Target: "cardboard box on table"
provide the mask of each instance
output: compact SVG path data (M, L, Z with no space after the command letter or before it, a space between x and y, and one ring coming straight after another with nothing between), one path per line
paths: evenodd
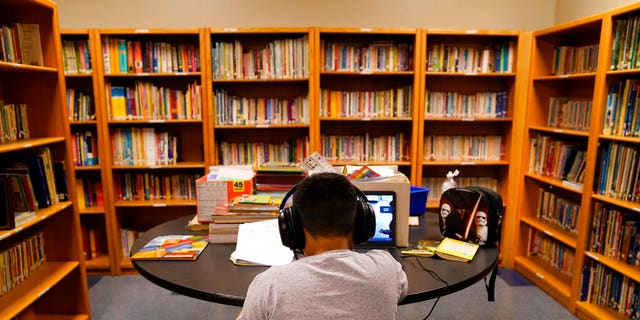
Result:
M253 190L254 180L214 180L208 179L209 175L206 175L196 180L197 206L197 219L199 223L212 222L211 216L218 205L227 204L235 197L245 194L253 194Z
M365 181L353 181L353 184L363 191L395 191L397 200L396 207L397 212L396 216L397 220L395 224L396 246L401 247L405 247L409 246L409 221L410 195L410 182L405 175L399 173L389 177L372 179Z

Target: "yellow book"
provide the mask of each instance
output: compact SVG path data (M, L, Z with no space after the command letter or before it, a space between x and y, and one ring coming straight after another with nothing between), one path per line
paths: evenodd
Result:
M112 119L117 120L122 120L126 119L127 114L126 109L126 105L125 88L120 86L111 86L111 101L110 106L111 104Z
M480 245L445 237L441 241L436 250L436 255L444 259L455 261L467 262L472 260Z

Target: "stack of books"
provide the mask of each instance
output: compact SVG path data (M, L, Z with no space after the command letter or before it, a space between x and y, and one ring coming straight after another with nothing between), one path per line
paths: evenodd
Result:
M211 221L208 226L210 243L235 243L237 240L238 229L241 224L249 222L263 221L269 219L273 219L277 218L279 207L282 197L280 196L268 194L255 194L251 195L244 195L236 197L229 203L218 205L211 217Z
M255 186L257 192L282 191L287 191L299 182L305 177L305 172L294 164L292 163L267 163L258 167L255 177Z

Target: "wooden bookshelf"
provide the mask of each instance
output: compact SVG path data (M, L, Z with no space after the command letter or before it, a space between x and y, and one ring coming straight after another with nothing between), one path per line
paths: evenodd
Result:
M43 148L49 149L53 162L63 161L65 183L58 185L66 188L71 201L56 197L46 206L39 206L33 219L12 229L0 231L0 252L6 252L24 244L40 236L40 249L31 248L27 254L35 254L35 249L47 256L39 262L31 262L32 269L29 273L21 272L25 278L0 297L0 318L8 319L59 318L90 319L88 288L84 261L82 257L79 209L75 200L74 182L75 177L70 141L70 132L65 101L65 81L61 61L61 43L57 7L54 2L46 0L30 1L0 1L0 9L3 25L15 23L38 25L43 65L29 65L18 62L0 62L0 100L5 104L26 104L30 139L0 143L0 160L4 168L25 160L34 152ZM0 271L6 281L5 270Z
M102 146L100 159L105 176L102 180L103 186L108 245L112 273L119 274L132 271L122 234L123 230L144 231L158 224L180 216L195 214L195 178L202 176L211 161L207 155L211 153L207 121L209 117L208 100L207 66L204 29L95 29L94 71L98 75L96 89L100 98L101 117L97 119Z
M212 28L208 30L206 42L207 52L207 91L212 94L210 126L207 130L213 152L207 156L217 165L248 164L256 167L265 162L300 162L316 148L313 136L313 128L317 122L316 108L314 99L315 73L312 57L315 50L311 28Z
M335 165L397 165L400 171L410 178L414 176L418 125L417 119L420 91L419 65L421 58L421 40L416 29L350 28L335 28L324 27L316 29L315 42L317 49L313 60L316 68L317 89L314 101L318 104L315 113L320 117L313 133L315 149Z
M588 17L542 30L533 33L529 94L527 107L520 180L517 224L515 229L516 239L514 254L514 267L582 319L622 319L627 317L608 306L601 306L590 298L600 299L596 292L601 289L613 294L610 302L619 301L612 292L611 282L595 280L593 290L589 289L589 275L605 274L623 287L622 281L638 283L637 268L609 256L610 244L594 240L601 230L615 230L615 222L601 224L602 216L615 214L600 210L606 208L636 216L640 204L624 199L618 199L600 190L601 168L607 165L601 156L608 145L615 144L637 146L638 138L614 136L605 132L609 88L613 85L637 77L637 70L610 70L615 36L615 21L639 10L639 6L635 5ZM569 177L554 175L552 171L540 171L538 166L541 156L551 163L558 161L542 155L540 148L531 148L534 141L541 141L539 137L548 137L547 144L551 140L578 147L585 151L584 180L579 184L565 183ZM545 254L544 250L536 253L529 236L532 232L544 234L554 244L573 254L570 277L558 277L559 267L536 258L536 254ZM567 97L567 107L574 101L587 101L592 105L580 104L583 113L589 121L589 128L560 128L554 125L555 113L554 101L555 97ZM541 200L545 194L568 201L578 209L574 233L544 221L541 216L553 209L545 204L552 205L552 201ZM621 173L613 181L636 175L630 172ZM615 231L606 231L606 237L613 239ZM566 58L567 66L553 64ZM600 246L607 246L606 252L600 252ZM576 113L567 113L568 118L576 117ZM623 166L619 161L611 166ZM597 54L592 50L597 46Z
M430 188L427 210L437 211L441 192L441 185L449 171L459 170L460 174L455 179L458 185L480 185L497 191L501 194L505 208L514 207L517 195L518 178L515 174L519 169L520 149L524 119L523 109L526 103L526 80L531 34L527 32L500 30L472 30L426 29L420 33L422 57L418 66L420 77L420 100L417 106L417 135L414 183ZM503 263L507 263L511 260L512 233L505 231L502 236L501 247ZM503 229L508 230L514 223L513 213L505 209ZM486 144L488 152L480 148L464 147Z

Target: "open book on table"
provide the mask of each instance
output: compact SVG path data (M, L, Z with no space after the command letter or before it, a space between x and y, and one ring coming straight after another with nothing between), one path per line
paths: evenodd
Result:
M154 238L134 253L131 257L132 260L195 260L205 248L209 242L206 237L189 235L163 235Z
M282 244L280 237L277 219L270 219L257 222L244 223L239 226L236 247L235 251L231 254L230 259L235 265L262 266L269 266L286 264L291 262L294 256L293 251Z
M454 261L468 262L472 260L480 245L477 244L466 242L446 237L439 241L435 240L420 240L411 248L402 250L402 254L429 257L436 255L441 258Z

